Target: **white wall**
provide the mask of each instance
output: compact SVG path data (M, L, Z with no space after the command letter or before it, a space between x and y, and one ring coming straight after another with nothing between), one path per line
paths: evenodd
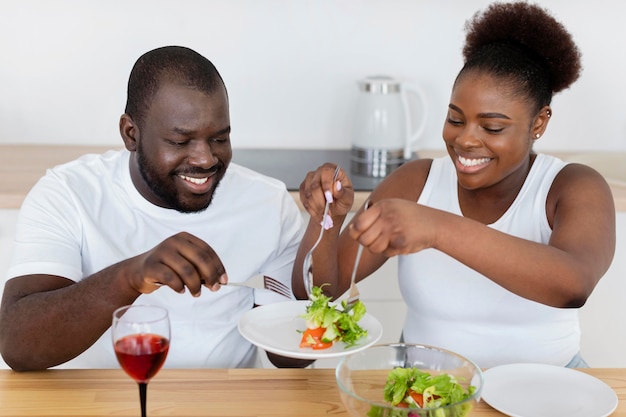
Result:
M145 51L168 44L188 45L212 60L221 71L230 91L234 148L349 148L352 112L357 91L355 81L365 76L384 73L423 85L431 108L427 128L420 148L441 149L441 128L453 79L460 68L464 21L490 2L486 0L183 0L120 0L98 1L68 0L0 0L0 143L121 144L116 125L124 106L126 81L134 61ZM616 0L543 0L539 1L570 29L583 52L585 70L580 81L555 99L552 126L538 145L538 150L626 149L626 109L622 98L626 91L626 26L623 22L626 3Z

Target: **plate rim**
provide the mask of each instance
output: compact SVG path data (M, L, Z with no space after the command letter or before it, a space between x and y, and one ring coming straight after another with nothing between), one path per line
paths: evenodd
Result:
M375 335L371 335L370 328L368 328L368 337L372 337L365 343L338 351L329 352L308 350L289 350L281 349L253 339L243 328L247 321L249 321L251 316L258 315L262 310L272 308L276 309L282 307L286 310L290 308L295 309L301 305L307 305L311 300L288 300L288 301L272 303L256 307L244 313L238 321L237 326L239 332L241 336L254 345L269 352L286 357L312 360L338 358L358 352L378 342L381 338L383 334L383 327L379 320L371 314L366 312L363 318L371 322L377 331ZM294 328L294 333L298 330Z
M510 375L510 372L520 368L526 368L526 371L530 370L535 371L541 369L542 372L541 377L553 377L557 373L561 374L571 372L584 379L601 387L611 393L614 400L607 410L601 410L601 414L595 415L590 415L586 414L587 417L608 417L615 411L619 403L619 399L615 390L602 380L594 376L576 369L562 366L540 363L511 363L495 366L483 371L484 382L481 397L485 402L498 411L506 415L513 417L536 417L525 414L520 414L520 410L512 410L504 407L490 395L489 384L490 375L506 375ZM549 375L551 371L553 375Z

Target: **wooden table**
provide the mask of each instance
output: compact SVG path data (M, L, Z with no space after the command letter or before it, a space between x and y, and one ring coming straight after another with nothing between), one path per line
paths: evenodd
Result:
M225 369L195 370L163 369L148 386L148 416L255 416L270 417L293 416L329 416L344 417L348 415L341 401L334 375L334 369ZM117 369L103 370L53 370L20 374L9 370L0 370L0 416L139 416L138 386L122 371ZM626 369L604 369L590 368L583 371L602 379L617 392L620 402L612 417L626 417ZM482 401L471 416L475 417L503 416Z

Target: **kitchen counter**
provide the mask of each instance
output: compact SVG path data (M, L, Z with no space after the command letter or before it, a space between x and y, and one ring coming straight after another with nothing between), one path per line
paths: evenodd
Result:
M253 416L264 417L332 415L338 417L349 417L341 400L333 369L210 369L196 370L162 369L148 385L147 400L148 415L190 416ZM0 416L139 416L139 397L136 383L120 369L79 369L75 370L53 370L38 372L18 373L8 370L0 371ZM602 380L614 389L620 402L611 417L626 417L626 370L622 368L607 369L591 368L580 370ZM472 413L473 417L505 416L481 400Z
M74 159L86 153L100 153L109 149L116 149L115 146L36 145L0 145L0 209L19 209L26 194L39 178L45 174L46 169ZM350 168L350 150L285 150L263 149L233 149L233 161L284 181L296 201L300 205L298 187L308 171L313 170L326 161L338 163L345 169ZM380 179L359 176L351 174L355 190L355 207L360 207L374 187L379 183ZM626 212L626 181L613 181L609 179L617 210ZM612 152L593 153L596 162L601 165L603 157L615 159L616 154ZM420 151L419 156L425 158L437 157L443 155L443 151ZM554 153L565 160L575 161L578 153ZM626 152L622 152L625 159Z
M111 146L42 145L0 145L0 209L19 209L26 195L39 178L43 176L48 168L67 162L87 153L101 153L111 149L119 149L119 147ZM300 207L298 187L308 171L313 170L325 162L334 162L349 168L349 150L326 150L300 151L257 149L233 149L233 161L262 173L282 180ZM355 207L360 206L365 200L370 191L377 185L380 179L357 176L352 178L355 188Z

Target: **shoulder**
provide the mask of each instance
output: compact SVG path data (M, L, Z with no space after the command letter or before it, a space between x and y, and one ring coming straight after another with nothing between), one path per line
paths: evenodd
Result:
M21 206L21 213L28 214L51 216L55 213L61 217L75 216L76 211L83 212L99 202L112 200L106 196L120 196L120 187L112 187L113 182L119 184L124 165L122 151L110 151L103 154L88 154L66 163L48 169L43 177L38 180L28 193Z
M236 163L230 163L225 179L234 185L238 187L250 188L251 187L260 187L268 189L272 189L278 191L286 191L286 185L281 181L275 178L265 175Z
M75 178L79 180L85 180L85 177L90 175L100 177L104 174L109 174L115 172L116 167L120 167L123 161L128 161L128 151L122 150L111 150L101 154L85 154L74 160L51 168L46 172L46 176L55 176L65 178L63 179Z
M606 188L610 193L610 189L606 180L598 171L586 165L577 163L568 163L559 171L554 180L550 193L555 194L573 192L579 192L584 190L589 187L593 188L596 187Z
M423 189L429 174L434 159L417 159L406 163L395 170L378 185L372 194L373 200L379 200L385 198L399 198L413 201L417 201Z
M559 207L573 207L592 204L599 208L612 206L614 204L610 188L604 177L596 170L586 165L577 163L563 163L564 165L555 176L549 191L546 203L548 217L551 218Z
M216 202L232 204L239 202L245 202L246 206L252 204L261 207L287 207L297 211L298 209L294 200L290 195L285 184L281 181L275 178L260 173L253 170L237 164L231 163L228 168L227 172L216 192Z
M74 160L47 169L45 175L38 180L34 187L30 190L29 195L53 192L62 192L64 190L72 194L84 190L93 193L102 189L102 183L121 172L120 168L124 166L123 162L124 158L123 151L109 151L102 154L86 154Z

